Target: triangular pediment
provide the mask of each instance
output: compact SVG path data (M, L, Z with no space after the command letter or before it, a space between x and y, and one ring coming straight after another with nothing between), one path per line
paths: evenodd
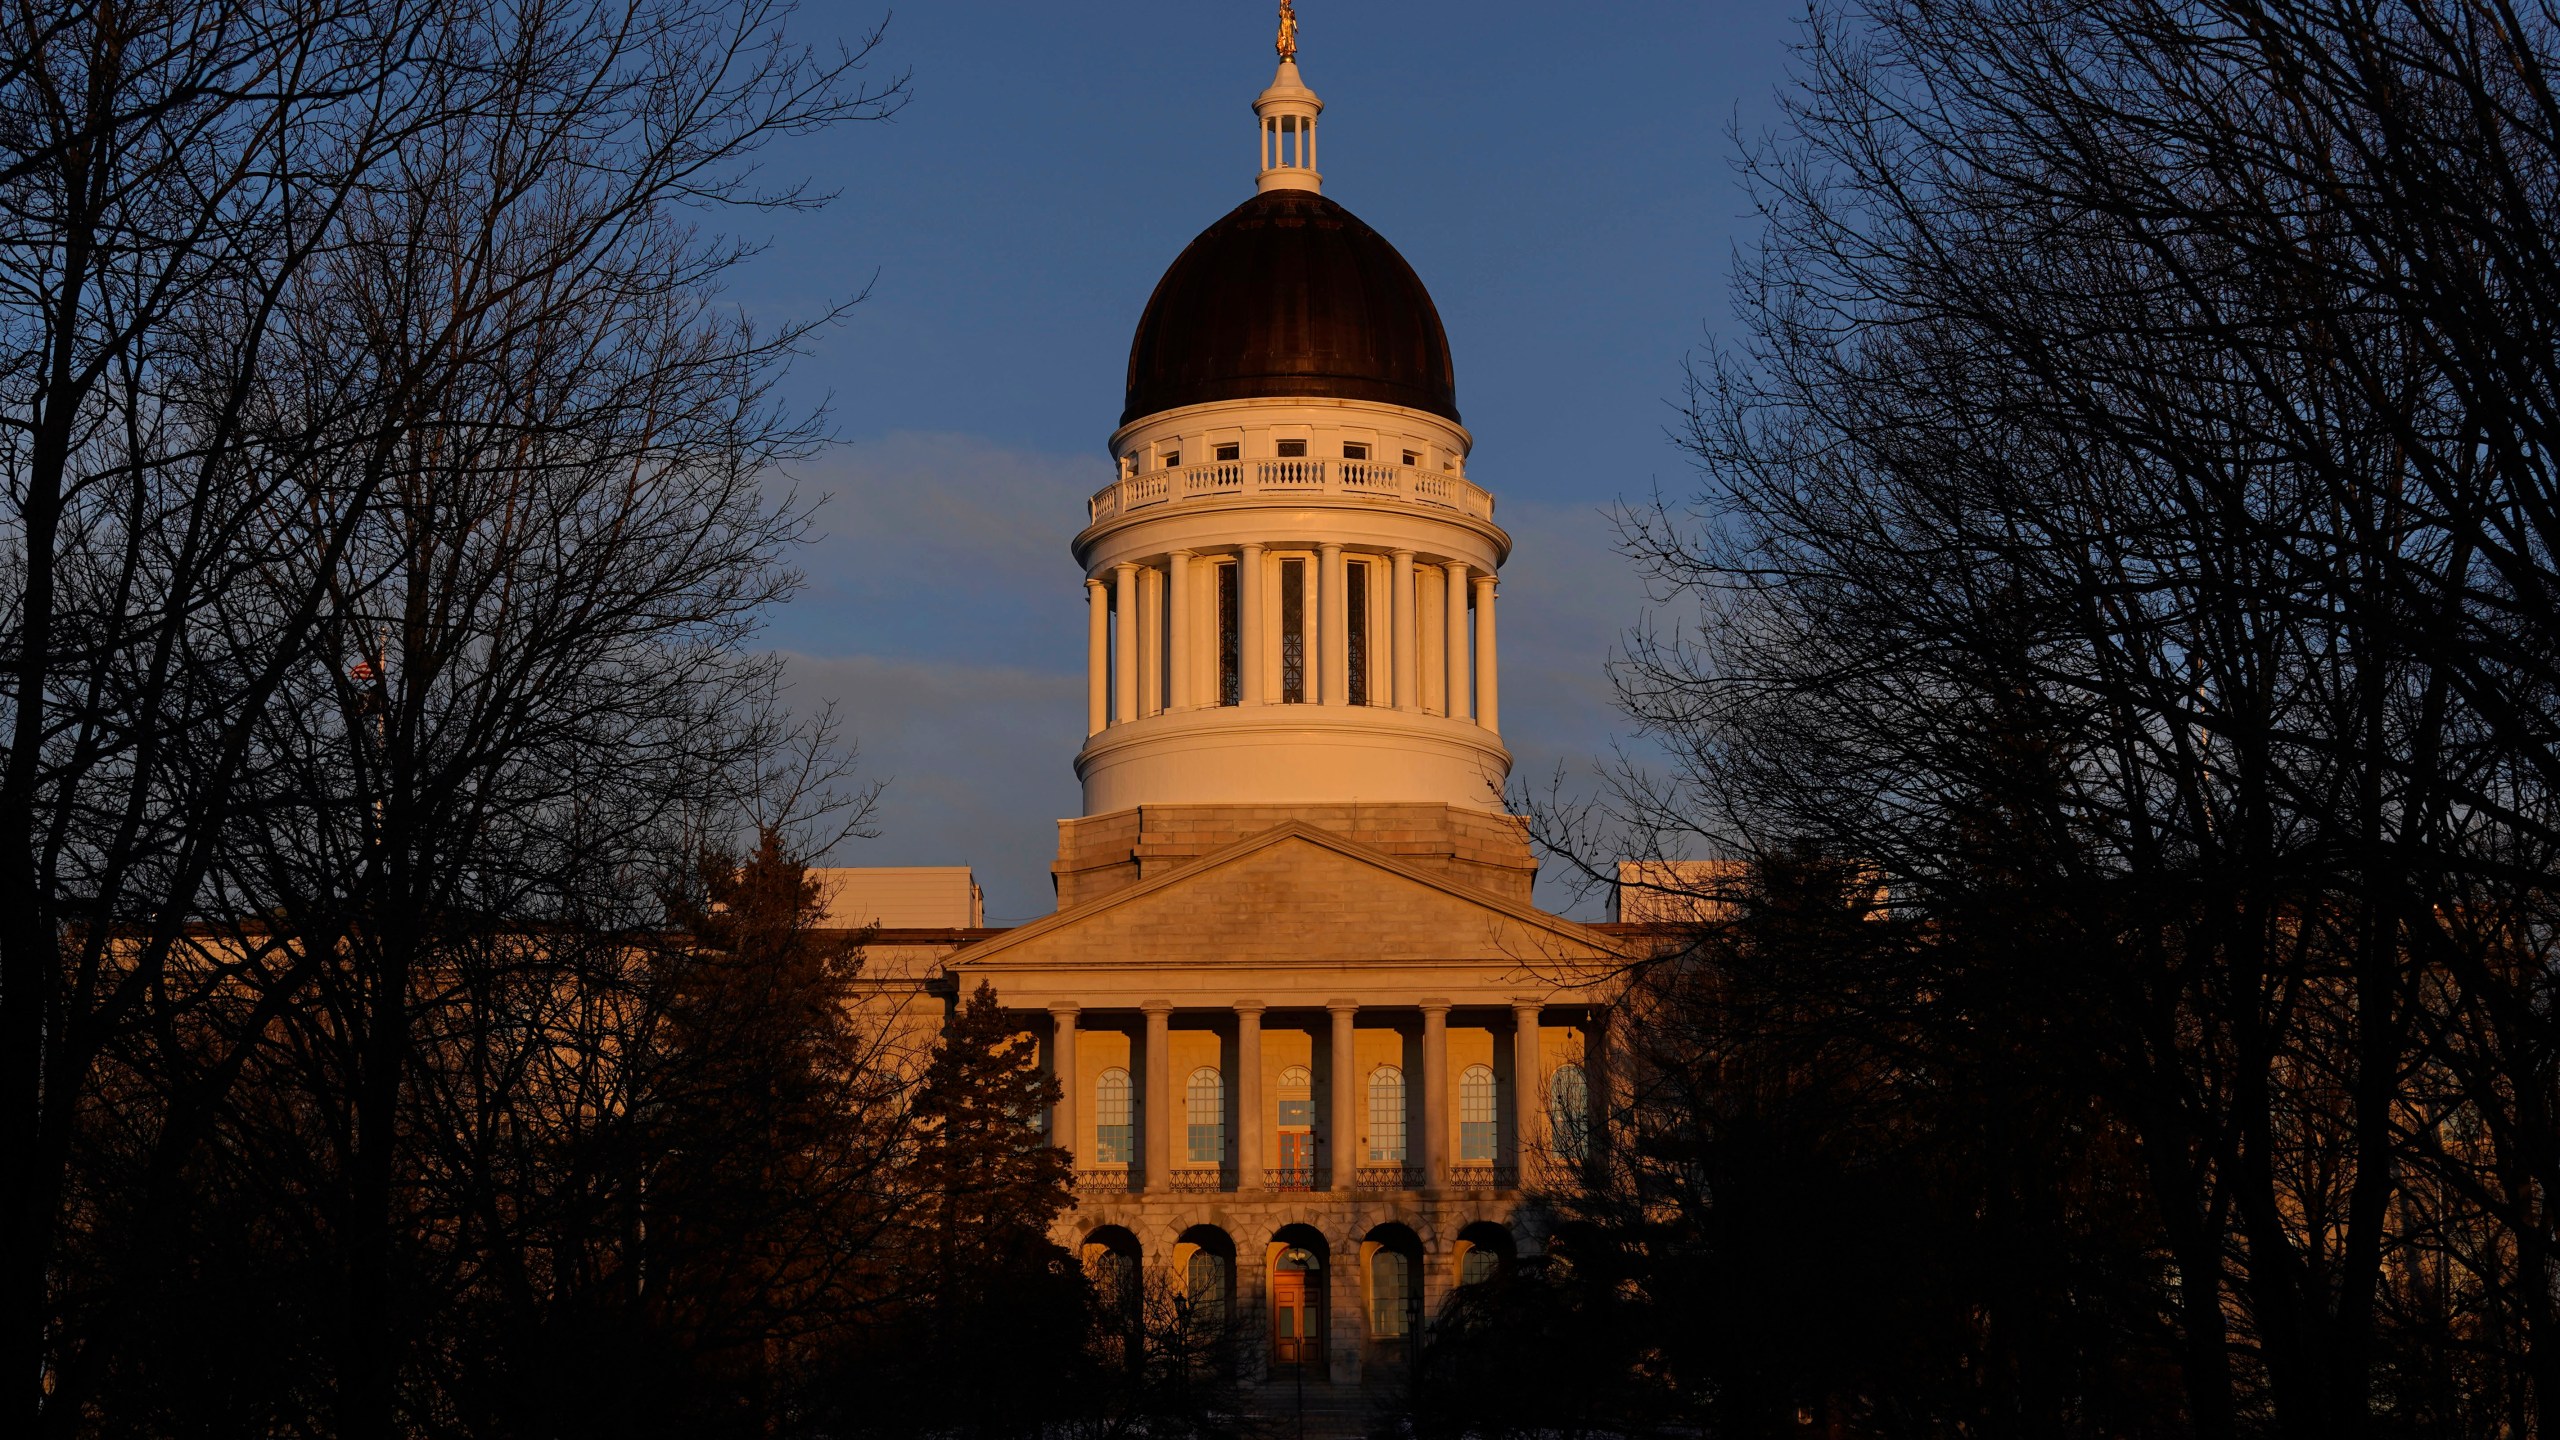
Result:
M1205 970L1290 969L1312 966L1491 965L1526 973L1583 972L1612 967L1623 959L1607 937L1580 924L1465 886L1331 832L1291 821L1100 899L969 946L954 956L950 967L958 973L1175 965Z

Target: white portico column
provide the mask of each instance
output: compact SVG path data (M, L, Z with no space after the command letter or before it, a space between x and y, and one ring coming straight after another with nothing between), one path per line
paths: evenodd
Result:
M1540 1003L1515 998L1511 1005L1514 1017L1513 1045L1514 1155L1517 1185L1532 1186L1535 1159L1545 1148L1539 1120L1545 1089L1540 1048Z
M1355 1000L1337 999L1326 1002L1331 1021L1331 1115L1325 1149L1331 1155L1331 1189L1346 1194L1356 1189L1358 1160L1355 1060L1355 1023L1358 1006Z
M1164 603L1164 577L1151 565L1138 571L1138 673L1139 703L1135 714L1148 717L1162 712L1163 706L1165 657L1162 647Z
M1175 549L1167 558L1169 629L1167 642L1168 688L1168 708L1179 711L1195 705L1192 656L1195 601L1191 595L1193 551Z
M1170 1075L1169 1017L1172 1003L1165 1000L1151 1000L1141 1003L1145 1019L1143 1115L1144 1135L1142 1156L1145 1192L1158 1193L1170 1191L1172 1178L1172 1110L1176 1098Z
M1471 685L1470 680L1468 604L1470 589L1468 581L1469 568L1464 561L1451 561L1446 564L1445 637L1447 716L1454 719L1469 719Z
M1139 567L1132 562L1114 566L1115 653L1113 700L1113 721L1124 724L1137 717L1139 667L1137 663L1138 631L1137 575Z
M1237 1037L1235 1091L1236 1101L1236 1190L1255 1191L1265 1187L1263 1140L1271 1128L1266 1122L1262 1089L1261 1023L1265 1006L1259 1001L1238 1001L1234 1007Z
M1418 635L1415 598L1414 553L1408 550L1392 551L1391 588L1393 592L1391 638L1394 707L1400 710L1413 710L1418 704Z
M1448 1173L1447 1039L1446 1022L1451 1003L1447 1000L1425 999L1418 1003L1423 1017L1422 1058L1422 1133L1423 1187L1436 1190L1446 1184Z
M1052 1071L1060 1086L1059 1097L1052 1111L1050 1141L1053 1146L1070 1151L1080 1164L1084 1158L1077 1123L1077 1098L1081 1083L1077 1045L1080 1007L1072 1002L1050 1006L1053 1028L1051 1048Z
M1241 546L1238 565L1238 595L1240 703L1246 706L1265 704L1264 670L1268 645L1265 629L1264 578L1264 547L1258 543Z
M1109 719L1109 604L1107 591L1099 581L1089 578L1085 583L1088 602L1088 735L1097 734L1107 726Z
M1341 545L1325 544L1318 547L1322 597L1322 626L1320 634L1321 703L1328 705L1348 704L1348 645L1347 572Z
M1496 578L1491 575L1482 575L1475 579L1475 717L1478 724L1489 731L1499 732L1498 664L1495 618Z

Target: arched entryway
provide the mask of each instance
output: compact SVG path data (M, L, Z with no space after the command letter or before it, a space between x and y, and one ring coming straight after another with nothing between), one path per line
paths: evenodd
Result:
M1316 1380L1326 1377L1327 1322L1330 1267L1325 1238L1311 1227L1292 1224L1275 1233L1269 1247L1270 1362L1274 1376Z
M1227 1344L1237 1315L1235 1249L1230 1235L1214 1225L1198 1225L1182 1231L1173 1249L1178 1343L1192 1363L1224 1365L1231 1356Z

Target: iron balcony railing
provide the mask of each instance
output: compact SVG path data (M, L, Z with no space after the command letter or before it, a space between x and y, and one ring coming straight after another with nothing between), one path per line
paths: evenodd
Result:
M1222 461L1145 473L1117 480L1094 494L1089 503L1090 523L1099 523L1151 507L1259 495L1282 497L1340 496L1428 505L1490 522L1494 515L1494 496L1453 473L1379 462L1290 458L1246 461Z

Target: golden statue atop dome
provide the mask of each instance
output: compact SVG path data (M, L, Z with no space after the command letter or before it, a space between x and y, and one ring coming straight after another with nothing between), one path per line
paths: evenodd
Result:
M1297 51L1298 24L1294 11L1294 0L1281 0L1277 35L1275 45L1280 60L1285 63L1294 62Z

